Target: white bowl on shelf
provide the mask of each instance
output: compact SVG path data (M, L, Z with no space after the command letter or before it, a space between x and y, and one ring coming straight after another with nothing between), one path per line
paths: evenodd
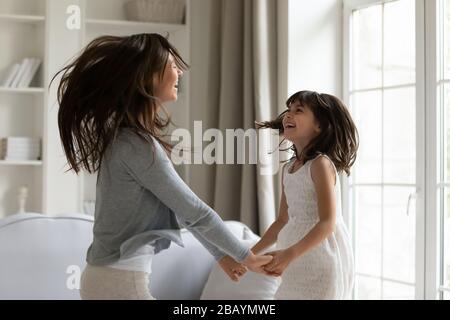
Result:
M127 19L133 21L150 22L167 23L182 24L184 21L185 7L186 3L185 0L131 0L124 4Z

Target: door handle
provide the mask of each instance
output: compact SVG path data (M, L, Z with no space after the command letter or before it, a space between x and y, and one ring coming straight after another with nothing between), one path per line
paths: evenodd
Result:
M416 199L418 194L418 190L417 192L411 193L409 195L407 205L406 215L409 216L410 209L410 205L411 201L413 198Z

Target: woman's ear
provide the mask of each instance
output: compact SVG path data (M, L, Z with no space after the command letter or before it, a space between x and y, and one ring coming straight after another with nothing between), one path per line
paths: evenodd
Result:
M162 82L158 73L156 72L153 74L152 81L153 95L155 96L159 96L160 94L160 88L161 82Z

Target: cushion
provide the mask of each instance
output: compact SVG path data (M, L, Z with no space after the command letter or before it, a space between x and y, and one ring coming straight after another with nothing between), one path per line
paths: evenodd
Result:
M273 300L276 292L281 282L281 278L269 276L249 271L237 282L230 280L228 276L216 262L216 264L211 271L208 279L200 298L202 300ZM249 246L252 246L259 240L254 238L252 239L244 240L243 243Z
M150 291L157 300L198 300L206 283L212 267L216 264L214 259L211 255L192 234L183 228L181 234L185 247L183 248L173 243L168 250L164 250L156 254L152 262L152 273L150 277ZM240 222L234 221L224 221L227 227L239 240L258 237L246 226Z
M214 259L209 253L191 233L183 230L181 235L185 246L184 248L172 243L169 249L162 251L154 256L152 263L152 273L150 277L150 293L158 300L198 300L201 294L209 273L214 263Z
M56 216L50 216L34 213L27 213L23 214L17 214L0 219L0 299L53 299L76 300L80 298L78 289L80 276L85 264L86 250L92 241L93 217L80 214L76 214Z

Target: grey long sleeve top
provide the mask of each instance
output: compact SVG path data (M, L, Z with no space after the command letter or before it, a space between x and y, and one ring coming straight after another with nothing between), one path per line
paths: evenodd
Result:
M196 196L178 175L166 153L156 139L152 138L153 144L140 137L129 129L123 128L106 150L102 160L97 183L93 241L87 252L87 263L94 265L105 265L126 257L145 244L153 245L156 253L170 246L171 241L183 246L178 222L192 232L208 251L218 260L227 254L241 263L248 255L251 250L242 244L227 228L217 213Z

